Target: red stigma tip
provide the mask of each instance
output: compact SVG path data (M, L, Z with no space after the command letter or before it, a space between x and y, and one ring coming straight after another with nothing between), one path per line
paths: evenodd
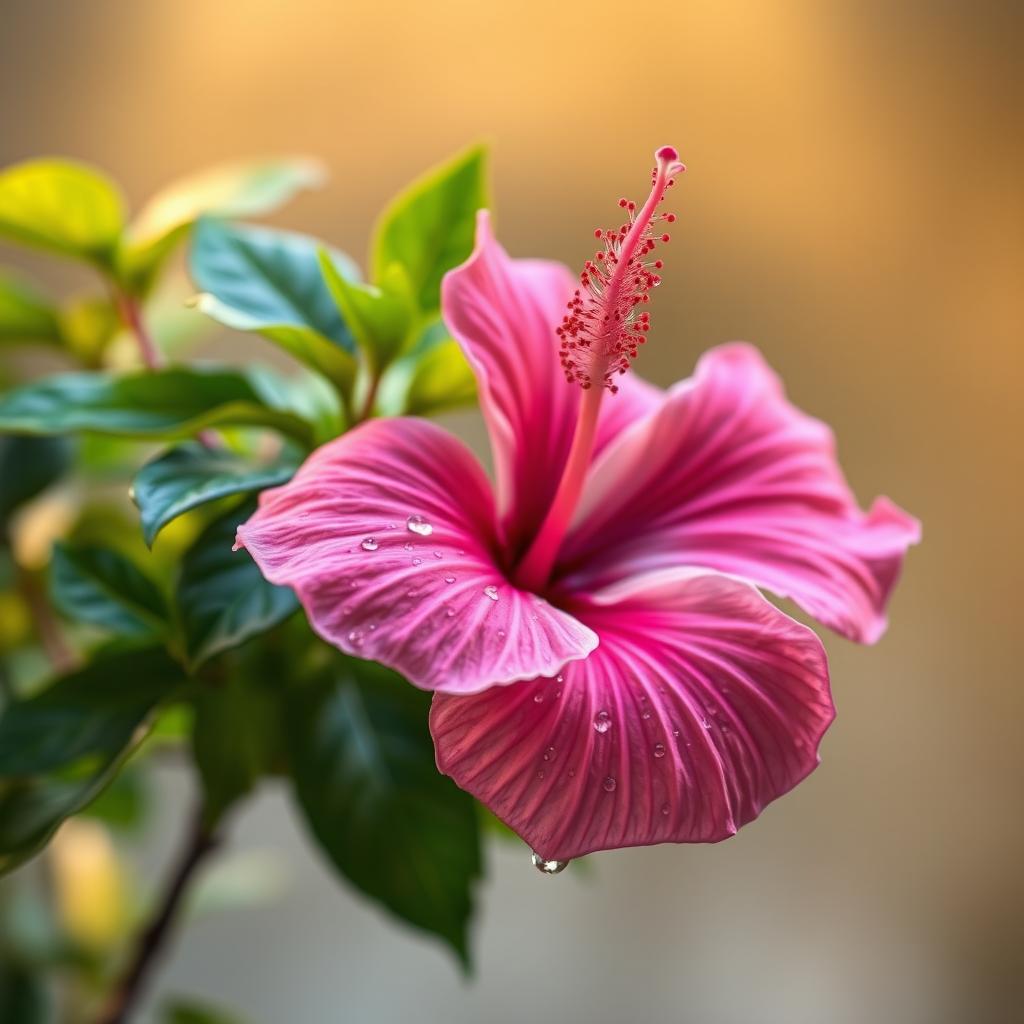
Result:
M679 155L676 149L671 146L663 146L655 153L657 161L674 162L679 161Z

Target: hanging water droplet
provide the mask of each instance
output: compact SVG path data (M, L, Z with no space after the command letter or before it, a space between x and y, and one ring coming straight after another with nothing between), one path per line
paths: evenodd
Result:
M532 863L537 870L546 875L554 875L559 873L565 869L570 861L546 860L537 853L535 851L532 855Z
M375 551L379 549L379 544L375 538L371 537L367 537L361 542L360 547L366 551Z
M433 532L433 527L427 519L423 516L415 513L407 518L406 524L409 531L419 536L430 536Z
M654 757L659 759L664 757L666 753L665 745L659 742L654 745L653 752Z
M348 639L351 644L356 647L361 646L363 638L363 632L358 629L348 632Z
M444 582L447 584L453 584L456 580L455 576L449 575L444 576Z
M412 564L415 566L422 564L422 559L418 557L416 557L412 559Z
M596 732L600 734L607 733L612 725L612 720L608 711L602 710L595 715L593 722L593 726Z
M483 593L491 600L497 602L499 599L499 595L497 587L493 585L488 585L483 588Z
M616 788L617 783L614 777L607 776L602 783L602 787L605 792L613 792Z

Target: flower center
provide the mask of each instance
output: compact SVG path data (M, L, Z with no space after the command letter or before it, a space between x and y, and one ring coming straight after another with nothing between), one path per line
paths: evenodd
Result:
M626 198L619 201L629 220L617 228L597 229L594 236L604 241L604 248L587 261L580 277L580 285L567 305L568 311L556 332L561 341L560 358L569 383L578 383L584 390L570 451L554 499L531 545L515 569L513 579L522 588L537 591L545 585L581 493L593 451L601 403L606 388L615 395L614 375L625 373L650 327L649 313L638 308L649 301L649 291L660 283L661 260L650 258L658 244L670 241L659 222L673 223L675 216L657 211L676 175L685 170L674 147L666 146L657 151L651 191L642 208Z
M568 380L588 389L597 383L615 393L614 375L626 372L650 328L650 314L640 307L649 302L649 292L660 283L661 260L651 256L659 243L667 243L671 237L661 228L661 222L673 223L676 215L656 211L677 174L685 170L674 147L665 146L657 151L651 192L639 211L635 202L622 197L618 206L627 213L627 222L617 227L596 229L595 236L605 244L585 266L580 275L581 288L575 291L561 325L555 330L561 341L560 358Z

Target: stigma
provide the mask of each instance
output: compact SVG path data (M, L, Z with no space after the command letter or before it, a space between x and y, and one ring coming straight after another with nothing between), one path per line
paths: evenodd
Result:
M560 360L568 381L588 390L595 385L616 392L615 376L626 372L650 329L650 313L645 309L652 291L661 281L662 260L653 256L658 246L671 240L663 225L674 223L676 215L658 210L668 190L685 168L673 146L664 146L656 152L650 193L642 206L624 197L618 201L626 221L615 227L596 229L594 235L604 245L584 265L579 282L556 333L560 340Z

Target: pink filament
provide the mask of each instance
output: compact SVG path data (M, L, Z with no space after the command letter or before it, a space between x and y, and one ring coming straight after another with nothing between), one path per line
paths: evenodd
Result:
M605 249L587 262L580 278L586 297L577 289L568 306L569 311L556 331L561 340L561 360L569 381L579 383L586 392L580 406L573 440L556 493L533 542L512 574L516 583L525 589L540 590L546 583L579 498L591 459L601 403L606 388L614 394L618 389L611 379L615 373L625 373L649 327L649 313L636 311L639 305L648 301L648 292L661 281L651 268L660 269L662 261L646 262L658 241L668 242L667 233L654 238L653 224L658 220L675 221L675 215L655 213L675 175L684 169L673 146L658 149L650 194L638 214L635 203L622 198L619 205L628 212L630 222L616 229L598 230L594 235L605 240Z

